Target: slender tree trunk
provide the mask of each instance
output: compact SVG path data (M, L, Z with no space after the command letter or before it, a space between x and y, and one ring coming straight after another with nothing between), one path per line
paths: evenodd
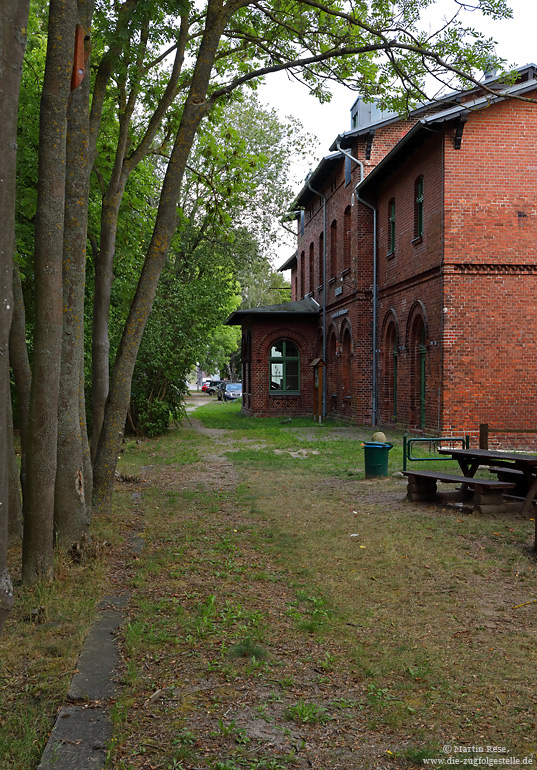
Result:
M9 336L13 310L12 274L15 237L16 153L17 121L19 95L29 4L29 0L3 0L0 6L0 145L0 209L3 224L0 228L0 637L13 602L13 588L7 565L9 484L8 402L10 398L9 371Z
M20 277L18 270L14 265L13 276L13 315L10 333L9 348L10 363L14 378L17 393L18 415L18 425L20 433L21 453L20 481L23 495L25 490L27 437L29 405L30 401L31 375L26 338L26 327L24 301Z
M8 519L8 531L9 543L20 541L22 537L22 518L21 489L18 465L15 451L11 400L8 398L8 446L9 480Z
M177 224L177 204L188 157L199 126L210 107L206 97L213 64L220 37L227 21L226 14L218 2L210 2L207 14L207 21L188 97L186 101L162 188L154 231L142 272L125 327L115 362L96 459L94 465L94 510L96 514L109 510L111 504L115 471L124 431L124 427L129 404L132 378L138 350L154 298L158 282Z
M90 167L88 139L89 129L89 75L86 75L81 85L72 91L67 119L65 212L63 256L63 322L62 355L58 421L58 445L55 496L55 531L57 543L68 549L75 543L84 543L90 540L91 504L91 493L86 476L85 451L87 440L85 433L85 407L83 371L84 367L84 295ZM78 0L78 22L84 30L90 30L94 1Z
M109 317L111 293L114 276L114 265L118 218L123 197L128 178L148 152L168 109L177 95L178 83L184 60L185 49L188 37L188 17L184 16L181 21L175 58L166 89L152 116L145 134L136 149L128 157L130 121L135 108L137 94L133 90L127 100L127 105L121 119L118 142L113 170L104 196L101 217L101 227L99 248L95 250L95 287L92 344L92 408L91 457L95 462L101 430L105 416L105 407L110 385L109 334ZM140 70L143 64L139 61Z
M119 175L112 179L105 196L101 214L101 226L100 243L95 264L95 288L93 314L92 345L92 409L91 452L92 460L95 460L99 438L104 418L105 405L109 390L110 365L109 354L110 349L108 324L109 320L111 292L114 278L113 270L118 217L126 180Z
M35 234L35 276L36 298L31 394L29 415L26 492L24 500L23 582L29 584L53 578L53 539L55 486L57 459L58 407L62 339L63 305L62 265L65 194L65 160L66 122L75 38L76 16L76 0L50 0L47 51L43 88L40 107L40 122L36 221Z

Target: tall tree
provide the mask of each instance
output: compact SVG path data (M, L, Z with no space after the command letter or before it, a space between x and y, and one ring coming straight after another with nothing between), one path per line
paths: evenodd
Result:
M91 168L89 134L89 77L84 76L89 64L90 29L95 0L78 0L76 38L80 70L77 80L72 81L67 115L65 207L63 237L63 321L58 423L57 465L56 472L54 529L57 542L69 549L75 542L90 540L92 474L87 433L84 382L84 306L88 205Z
M77 12L76 0L50 0L46 62L40 109L38 176L35 227L35 319L31 386L27 442L27 475L24 500L23 579L28 584L53 577L53 538L55 483L57 459L58 407L61 358L63 314L62 254L65 199L66 141L67 110L70 91Z
M0 636L13 601L12 583L7 566L9 486L9 452L8 427L10 423L8 404L10 397L8 352L10 328L13 310L13 296L12 283L15 236L16 142L19 94L29 6L29 0L5 0L0 6L0 109L2 117L0 124L0 141L2 148L0 155L0 209L2 220L0 231Z
M138 3L134 0L128 0L120 6L114 40L100 65L96 83L97 95L102 95L111 77L115 77L118 102L118 128L113 163L106 183L102 176L103 198L98 245L95 250L95 284L92 347L92 425L91 456L95 458L109 387L110 350L109 331L110 300L114 275L114 263L119 213L128 179L143 159L154 150L153 145L164 120L180 89L180 77L184 61L188 30L187 17L180 16L174 51L174 60L165 87L161 92L155 108L149 113L145 128L140 134L138 142L133 146L134 135L133 124L142 94L146 69L151 72L155 65L147 61L148 55L153 55L157 62L161 59L149 45L151 28L157 28L165 19L165 13L154 4Z

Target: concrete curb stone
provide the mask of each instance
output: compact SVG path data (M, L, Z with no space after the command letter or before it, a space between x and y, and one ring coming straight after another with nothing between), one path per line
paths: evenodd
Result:
M130 595L126 593L120 596L106 596L99 605L99 614L84 642L79 658L76 672L72 680L68 694L70 704L61 708L46 746L37 770L101 770L106 762L107 745L112 735L112 727L110 717L110 701L115 697L118 688L117 679L119 660L116 632L123 622L125 609Z

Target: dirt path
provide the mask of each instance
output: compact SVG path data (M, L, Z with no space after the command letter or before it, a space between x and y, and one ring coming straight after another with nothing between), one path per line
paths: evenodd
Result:
M260 541L258 516L252 517L236 491L241 479L226 454L237 447L232 432L208 429L191 416L187 424L211 444L202 462L180 468L154 466L146 471L147 482L163 497L181 497L181 520L174 532L174 542L196 529L196 537L185 551L181 566L175 567L181 586L165 584L155 575L152 588L145 587L144 602L171 594L177 595L197 632L189 642L182 638L173 653L173 670L167 667L167 651L161 648L156 660L151 653L144 656L143 669L147 681L143 701L134 705L130 718L131 732L121 753L130 755L129 769L178 768L182 770L275 770L316 768L320 770L387 770L392 767L382 735L371 731L362 715L368 688L345 659L346 647L324 637L323 624L328 615L320 599L298 598L295 578L268 554ZM179 733L187 738L166 761L147 748L153 744L163 747L177 743L178 710L181 715ZM157 537L146 533L146 542L154 558L165 542L169 545L170 532L166 530ZM217 496L218 510L211 510L209 518L202 513L204 495ZM214 617L206 618L207 634L199 626L214 596ZM193 398L188 406L206 403L206 398ZM232 652L234 646L246 645L243 653ZM159 697L147 705L147 699L160 690ZM137 748L143 742L144 756ZM185 508L184 499L192 500Z

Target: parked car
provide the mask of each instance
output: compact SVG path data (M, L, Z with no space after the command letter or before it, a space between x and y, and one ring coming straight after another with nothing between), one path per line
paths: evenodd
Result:
M220 380L211 380L207 385L205 389L205 392L211 395L213 395L216 391L219 386L224 382ZM203 386L202 389L203 391Z
M232 401L242 397L242 383L237 383L223 382L217 390L217 396L218 400L227 401Z

